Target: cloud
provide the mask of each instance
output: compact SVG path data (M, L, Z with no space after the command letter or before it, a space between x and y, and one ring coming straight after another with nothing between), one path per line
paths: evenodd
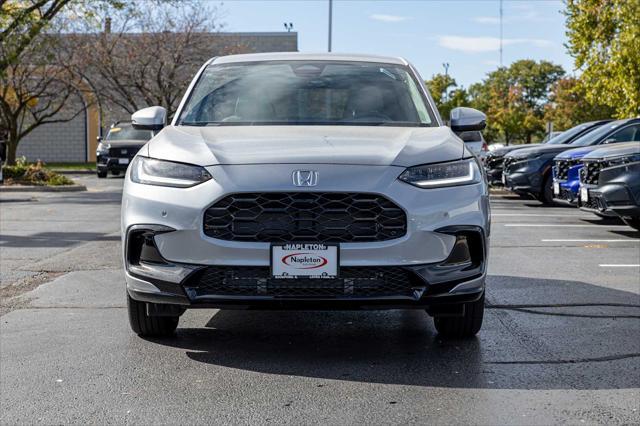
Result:
M408 17L395 15L381 14L373 14L369 16L370 19L379 21L384 22L391 22L393 23L405 21L411 18Z
M498 17L490 16L478 16L473 18L473 21L477 23L484 24L489 24L494 25L499 24L499 19Z
M467 53L477 53L498 51L500 47L500 39L496 37L476 37L454 36L445 35L436 37L440 46L448 49L460 51ZM547 47L553 45L552 41L541 39L519 38L505 38L503 41L503 46L523 44L532 45L536 47Z

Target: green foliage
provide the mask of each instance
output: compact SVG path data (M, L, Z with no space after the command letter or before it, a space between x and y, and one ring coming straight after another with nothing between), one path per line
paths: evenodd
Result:
M46 169L41 161L34 164L27 164L24 157L16 160L16 164L12 166L3 166L3 174L6 184L37 185L46 185L50 186L71 185L75 183L72 180L63 175L58 174Z
M573 77L566 77L557 81L552 90L550 101L545 107L545 121L550 121L554 123L554 128L560 130L565 130L583 122L604 119L612 117L615 113L614 109L606 105L598 104L591 101L586 95L587 89L583 81Z
M584 82L587 99L593 103L604 104L614 109L618 118L640 116L640 0L567 0L566 8L568 45L569 53L575 57L576 67L582 71L581 78Z
M519 60L507 67L500 68L488 74L486 79L469 87L469 101L471 106L482 111L487 114L487 129L485 133L485 138L490 141L500 140L507 143L520 142L530 142L535 138L542 138L545 130L544 112L553 86L564 74L562 67L547 61Z
M449 119L451 109L460 106L468 106L469 102L467 91L462 87L458 87L456 81L450 76L442 74L436 74L429 80L425 82L442 117L445 121Z

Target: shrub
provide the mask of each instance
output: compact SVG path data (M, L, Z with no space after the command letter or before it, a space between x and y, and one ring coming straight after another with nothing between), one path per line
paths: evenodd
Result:
M15 166L7 166L3 167L3 175L7 184L40 185L49 185L54 186L75 184L72 180L63 175L61 175L44 168L44 163L40 161L34 164L27 164L23 156L22 158L17 160Z

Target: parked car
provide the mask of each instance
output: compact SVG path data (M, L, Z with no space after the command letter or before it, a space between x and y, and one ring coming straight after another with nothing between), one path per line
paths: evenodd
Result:
M153 135L152 131L133 128L131 122L125 121L120 121L113 124L109 130L105 139L98 138L99 142L96 153L96 165L98 178L105 178L110 171L114 175L118 175L126 170L131 161L138 151Z
M128 295L130 327L139 335L172 335L185 308L325 309L421 309L433 316L436 329L444 336L473 336L482 326L489 226L489 195L479 162L454 132L483 130L486 116L471 108L457 108L451 112L451 128L445 126L420 76L405 59L337 54L271 53L218 57L207 62L195 77L170 125L165 126L166 112L161 106L144 109L132 115L134 127L160 131L136 156L125 176L122 205L123 256Z
M612 120L601 120L599 121L589 122L578 125L553 137L542 144L527 144L509 145L491 150L487 155L484 162L486 173L490 184L495 185L503 185L502 179L504 158L507 153L517 150L545 145L562 145L569 144L581 136Z
M580 147L629 141L637 137L636 131L640 126L640 118L635 118L609 122L579 137L567 145L547 144L532 148L528 148L512 152L505 155L503 176L505 187L517 193L525 193L533 195L546 204L553 204L553 185L552 168L554 158L562 152Z
M586 146L568 150L557 155L554 159L554 166L552 166L554 202L576 206L580 206L581 173L583 168L583 159L589 157L592 152L596 151L601 152L607 150L616 150L620 146L623 148L627 147L629 143L610 144ZM600 212L596 210L599 215L606 216L610 215L615 216L615 214L611 213ZM630 142L634 147L636 142Z
M484 155L488 151L488 147L481 132L479 131L466 131L462 132L458 135L466 145L467 149L479 157Z
M608 145L584 155L582 162L583 167L580 170L580 195L578 201L578 205L581 209L593 212L599 215L611 216L616 214L613 210L609 209L607 204L603 198L599 188L601 174L610 168L640 161L640 137L638 137L638 141ZM612 173L608 173L607 183L614 177ZM612 197L613 206L616 204ZM624 172L623 168L617 172ZM638 129L639 136L640 136L640 129Z

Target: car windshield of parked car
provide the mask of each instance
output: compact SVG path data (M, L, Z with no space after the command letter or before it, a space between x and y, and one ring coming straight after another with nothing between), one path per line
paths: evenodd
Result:
M111 128L109 131L107 138L108 141L133 140L148 141L152 136L152 132L148 130L142 130L134 129L131 124L118 124Z
M568 130L563 132L547 141L546 144L552 145L561 144L565 144L572 139L577 135L583 132L591 126L591 124L582 124L573 127ZM599 127L596 125L586 132L588 133Z
M396 65L361 62L285 61L238 63L208 66L203 72L191 93L178 121L179 125L203 126L208 125L372 125L405 126L432 126L436 122L423 94L407 67Z
M614 122L612 123L608 123L580 137L570 144L572 146L588 146L593 145L597 143L604 137L615 129L619 128L623 123L619 122Z

